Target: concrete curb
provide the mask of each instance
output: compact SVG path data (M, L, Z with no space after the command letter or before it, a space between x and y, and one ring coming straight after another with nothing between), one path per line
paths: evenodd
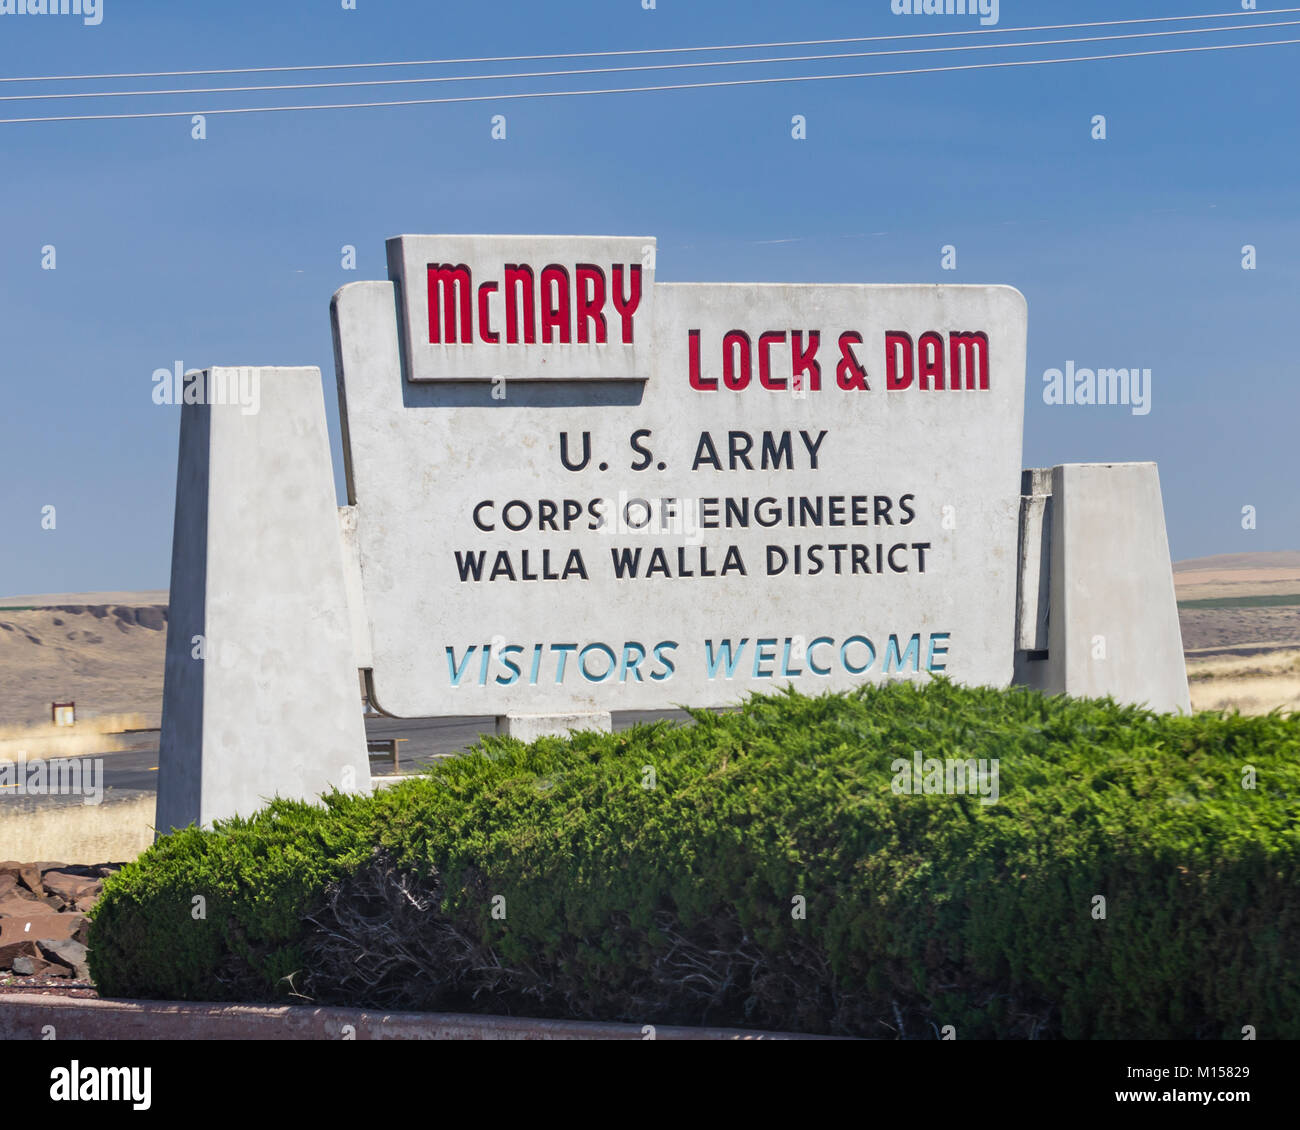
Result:
M630 1024L433 1013L398 1013L320 1006L265 1006L213 1003L82 999L28 994L0 995L0 1040L40 1040L49 1025L58 1040L581 1040L642 1040L652 1037L642 1026ZM788 1040L827 1039L806 1034L654 1025L654 1040Z

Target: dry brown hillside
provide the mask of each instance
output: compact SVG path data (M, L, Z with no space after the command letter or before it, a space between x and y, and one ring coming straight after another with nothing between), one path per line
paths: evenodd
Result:
M167 592L139 593L58 594L0 599L0 726L49 722L51 702L75 700L79 718L107 714L142 714L152 726L158 724L161 708L167 610Z
M1174 579L1180 601L1227 597L1300 594L1300 550L1247 554L1220 555L1180 561L1174 564Z
M1192 573L1221 570L1266 570L1270 569L1289 570L1300 576L1300 550L1277 551L1216 555L1177 561L1173 566L1175 574Z
M1185 651L1196 654L1265 645L1271 649L1288 645L1300 647L1300 550L1249 554L1222 555L1176 562L1174 572Z
M1193 706L1197 709L1238 708L1249 714L1275 709L1300 710L1300 550L1213 556L1174 563L1174 575Z

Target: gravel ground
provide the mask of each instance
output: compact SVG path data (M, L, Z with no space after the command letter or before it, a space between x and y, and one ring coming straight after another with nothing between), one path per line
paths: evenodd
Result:
M98 994L91 982L74 980L67 978L35 977L23 977L0 973L0 996L11 994L29 994L59 996L88 999L98 999Z

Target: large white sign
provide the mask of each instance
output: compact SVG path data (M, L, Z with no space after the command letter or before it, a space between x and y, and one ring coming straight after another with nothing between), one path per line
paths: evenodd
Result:
M731 704L749 692L791 685L810 693L932 672L970 683L1005 685L1012 680L1026 332L1025 300L1008 287L702 284L656 283L653 241L638 238L417 236L390 241L390 283L354 283L335 295L334 316L350 497L355 504L376 705L395 715L555 713Z

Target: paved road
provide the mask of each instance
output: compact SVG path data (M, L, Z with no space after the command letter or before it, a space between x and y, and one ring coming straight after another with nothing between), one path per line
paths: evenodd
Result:
M414 719L366 718L366 729L368 738L405 738L399 745L400 773L417 773L439 759L461 751L474 743L480 735L494 733L494 717L457 717ZM158 732L146 732L132 737L130 749L103 754L103 786L105 803L130 799L156 791L158 771ZM626 729L638 722L663 718L684 719L688 716L683 711L638 711L616 713L613 720L616 731ZM0 795L0 800L20 808L37 804L74 804L82 802L76 797L20 797ZM392 766L386 759L377 756L372 762L372 770L376 776L391 774Z

